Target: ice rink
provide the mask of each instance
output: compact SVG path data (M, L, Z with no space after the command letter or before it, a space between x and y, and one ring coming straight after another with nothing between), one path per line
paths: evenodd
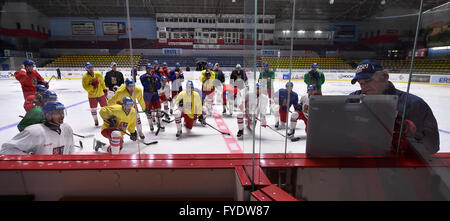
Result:
M222 116L222 103L214 105L215 115L205 119L208 123L225 131L229 131L232 136L222 135L209 127L195 126L189 134L183 126L182 139L177 140L175 136L176 132L175 122L165 125L166 129L157 136L150 131L145 114L140 114L146 141L159 140L158 144L147 146L139 142L133 142L125 134L123 154L143 153L148 154L180 154L213 153L251 153L253 149L252 136L248 130L244 129L244 140L236 140L236 134L238 130L236 115L231 116ZM52 80L49 88L58 94L58 100L67 107L67 115L64 121L70 125L75 132L83 135L94 134L95 138L107 143L107 139L100 134L100 130L102 121L100 117L100 125L95 128L87 99L87 94L81 86L81 80ZM450 112L450 86L423 84L411 84L411 93L422 97L430 106L437 120L440 133L440 152L450 152ZM17 125L20 120L19 115L26 115L23 106L24 100L19 82L15 80L0 80L1 103L3 111L0 120L0 145L18 133ZM302 140L295 142L288 140L286 148L284 138L268 128L260 128L258 122L256 130L255 152L268 153L304 153L306 141ZM349 81L327 80L323 87L323 95L346 95L360 88L358 84L351 85ZM84 148L76 148L77 152L81 154L95 153L92 147L93 138L84 138L74 137L76 145L82 140ZM306 92L306 84L301 80L294 80L294 90L300 96ZM305 135L303 120L297 122L296 136ZM286 80L277 80L275 84L277 90L285 85ZM406 91L407 83L394 83L398 89ZM267 115L268 124L273 126L275 121L273 115ZM200 82L194 81L196 87L199 88ZM106 154L101 151L97 154ZM284 133L285 129L278 132ZM140 81L136 84L140 87Z

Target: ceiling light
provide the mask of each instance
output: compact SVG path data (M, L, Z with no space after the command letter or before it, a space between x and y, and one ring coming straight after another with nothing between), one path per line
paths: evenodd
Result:
M334 0L330 0L329 3L330 5L334 4Z

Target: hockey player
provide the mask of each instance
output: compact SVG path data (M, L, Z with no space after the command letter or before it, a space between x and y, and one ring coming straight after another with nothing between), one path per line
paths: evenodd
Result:
M105 77L104 78L105 85L108 89L108 91L106 97L108 99L113 96L119 86L120 87L124 82L124 78L122 73L118 71L117 70L117 64L114 62L112 62L111 67L112 70L106 73Z
M261 72L260 73L258 80L259 84L260 83L263 90L261 91L265 94L267 94L270 99L272 99L273 87L273 82L275 78L275 72L269 67L269 63L264 63L263 66L264 66L264 70ZM271 100L268 101L271 102Z
M153 117L157 119L158 125L157 125L160 129L164 129L160 124L160 111L161 107L160 98L157 91L161 88L161 81L158 75L153 72L153 68L150 64L146 64L146 73L141 75L140 80L144 88L144 92L143 93L146 106L146 110L145 110L151 131L154 131L153 121Z
M0 154L46 154L50 155L55 154L74 154L73 135L73 130L68 124L64 123L64 105L56 101L49 101L43 106L42 111L46 122L29 126L15 136L10 141L3 143Z
M298 95L293 90L293 84L292 82L288 82L286 83L286 87L284 90L283 88L278 90L273 96L274 100L274 104L272 108L272 111L274 114L276 122L275 124L275 128L280 129L284 129L287 118L287 113L292 105L294 105L298 103ZM290 93L290 97L289 98L290 100L288 101L288 93ZM279 122L281 119L281 125Z
M168 121L169 119L169 102L173 101L172 100L170 92L171 91L168 82L167 78L164 76L162 76L161 81L161 87L158 91L158 94L160 98L161 103L164 105L164 109L165 117Z
M208 62L206 66L206 69L201 72L200 81L202 85L202 104L206 107L206 111L207 115L211 115L212 113L212 108L214 97L214 92L215 90L214 85L215 77L215 73L212 69L212 64Z
M180 92L184 89L182 87L182 83L184 80L184 76L183 72L180 67L181 67L180 63L176 63L175 65L175 69L171 70L169 74L169 79L172 85L171 86L172 91L171 94L172 99L176 99L175 98L179 92ZM174 109L173 102L170 102L170 114L172 114Z
M170 69L169 71L168 66L166 62L163 62L162 64L162 68L159 70L161 70L160 73L160 75L161 73L160 78L163 76L165 76L167 79L170 73ZM170 81L169 78L168 80Z
M220 70L219 62L214 65L213 71L216 73L214 87L215 85L216 93L216 101L219 102L221 97L223 97L223 93L222 95L223 90L223 86L225 83L225 76L222 70Z
M222 114L225 114L227 109L228 109L230 117L232 115L234 108L233 108L235 101L236 96L238 92L238 89L232 85L231 84L227 84L223 86L222 97L223 110Z
M122 100L122 105L115 104L110 106L102 107L100 111L100 115L104 122L102 126L101 133L103 136L109 139L110 145L108 146L95 144L94 149L96 151L101 148L106 152L114 154L118 154L123 147L123 136L127 130L130 134L130 138L133 142L137 140L137 133L135 129L136 123L136 110L132 107L135 105L131 97L124 97Z
M260 92L260 84L256 82L255 88L256 86L256 93L251 93L245 88L245 102L243 107L240 107L244 110L238 114L237 119L238 126L239 130L237 134L237 138L240 139L243 137L244 130L244 117L245 117L247 128L252 131L253 127L253 124L256 124L256 119L261 120L261 126L266 127L267 123L265 116L265 112L269 101L268 97ZM255 122L252 121L252 115L255 115Z
M103 77L100 72L94 70L93 66L90 62L86 62L85 67L87 72L83 75L82 80L82 86L88 93L89 102L91 110L91 114L95 122L95 126L99 125L98 121L97 112L97 105L99 102L101 107L107 106L107 102L105 94L107 93L107 91Z
M186 86L186 90L180 92L176 98L175 98L174 102L177 108L174 112L176 125L177 127L177 132L176 137L179 139L182 133L181 122L181 118L184 117L185 127L189 130L191 130L195 121L198 117L199 121L204 125L206 124L203 114L201 96L198 92L194 90L194 85L192 81L187 81ZM181 100L183 104L183 107L179 106Z
M36 88L36 94L30 95L25 99L24 108L25 109L27 113L37 105L41 106L43 106L38 103L41 99L40 95L48 89L43 85L37 85Z
M145 102L143 98L143 94L142 90L139 86L135 86L135 82L134 82L130 79L128 77L125 81L125 84L119 87L114 95L108 100L108 104L109 106L117 104L122 104L122 102L123 98L127 97L131 97L134 103L134 108L136 111L136 125L137 129L140 139L145 139L145 137L142 130L142 126L140 117L138 111L137 103L138 101L140 105L142 109L142 110L146 110L146 106Z
M35 102L36 106L29 111L19 123L17 127L18 127L19 132L23 131L25 128L29 126L34 124L43 123L45 119L42 113L42 107L46 102L51 101L55 101L57 100L57 96L55 92L48 90L47 90L41 94Z
M237 68L233 70L230 76L230 84L237 88L240 90L244 89L248 84L248 79L245 71L243 70L242 69L240 64L237 64L236 67Z
M158 60L154 60L153 63L153 67L152 71L153 73L158 75L158 77L161 77L162 68L159 65L159 64Z
M25 100L28 96L33 95L36 93L36 89L37 85L43 85L47 88L49 88L48 84L34 68L35 67L35 63L31 60L26 59L23 63L24 67L24 69L19 70L14 73L15 78L20 82L22 89L24 98Z
M321 88L325 81L325 77L323 73L323 72L317 70L318 68L318 64L316 63L314 63L311 65L312 69L307 73L305 73L304 78L304 82L308 85L314 85L316 88L314 95L322 95L322 91Z
M295 133L296 124L299 119L303 120L305 124L305 132L307 132L308 115L309 105L309 97L315 93L316 89L314 85L309 85L307 88L307 94L303 95L301 98L299 103L294 105L294 107L295 111L293 112L291 116L291 120L290 129L287 135L289 137L293 137Z

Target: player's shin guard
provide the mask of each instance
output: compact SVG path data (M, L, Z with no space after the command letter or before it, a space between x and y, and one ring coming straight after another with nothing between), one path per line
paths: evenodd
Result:
M290 130L289 130L287 135L289 136L287 137L291 137L295 134L295 130L297 122L298 117L298 113L294 112L291 117Z
M153 125L153 119L152 112L148 113L146 113L148 122L150 127L151 132L152 131L154 130Z
M91 114L95 122L95 125L98 126L98 123L97 110L96 108L91 108Z
M237 118L237 122L239 130L243 130L244 126L244 118L243 114L239 113L241 114L238 114Z
M144 136L142 129L141 119L140 119L139 115L137 115L136 122L136 126L139 136L142 137Z
M180 110L176 110L174 113L176 126L177 128L177 136L178 138L180 133L181 134L182 127L181 122L181 112Z
M107 149L107 153L108 152L112 154L119 154L121 149L122 149L122 139L121 132L117 131L113 131L112 133L111 131L110 145Z

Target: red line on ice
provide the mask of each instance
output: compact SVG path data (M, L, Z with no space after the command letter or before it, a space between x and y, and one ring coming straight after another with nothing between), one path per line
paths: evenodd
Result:
M229 129L227 125L224 121L221 115L215 111L215 109L214 108L212 117L213 116L217 126L220 131L226 132L230 133L230 136L226 135L223 134L222 136L225 142L228 149L229 149L230 153L241 153L243 152L242 149L237 141Z

